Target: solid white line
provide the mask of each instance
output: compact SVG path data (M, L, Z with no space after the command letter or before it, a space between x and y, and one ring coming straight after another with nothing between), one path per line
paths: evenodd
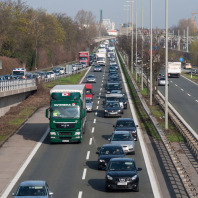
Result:
M87 71L84 76L81 80L79 84L81 84L84 79L87 75L91 68L91 66Z
M160 198L162 197L160 192L160 188L159 188L155 174L154 169L152 165L150 156L149 155L148 149L144 141L142 129L138 127L137 130L138 135L141 148L145 163L147 171L150 181L150 182L153 192L155 198ZM134 119L134 122L140 126L140 124L138 120L135 112L135 108L131 100L132 99L129 99L129 104L133 119ZM122 79L124 80L124 84L126 92L128 98L130 98L129 90L126 84L126 80L124 76L119 62L120 72L121 70Z
M82 193L84 192L80 191L79 190L78 198L82 198Z
M98 106L95 108L98 109Z
M192 96L188 93L187 94L188 96Z
M184 91L182 88L181 91Z
M7 197L10 193L13 188L18 180L21 176L32 159L42 144L43 140L44 141L50 130L49 128L48 128L45 133L40 140L36 145L28 157L25 162L19 170L8 186L2 195L1 198L7 198Z
M86 176L87 168L84 168L82 178L82 180L85 180Z
M90 138L89 145L92 145L92 138Z
M90 152L91 151L87 151L86 161L87 160L89 160Z
M94 133L95 127L92 127L92 133Z
M96 119L94 119L93 123L95 124L96 123Z
M198 86L198 83L195 82L182 75L180 76L182 77L194 84Z
M99 103L101 101L98 101L98 105Z

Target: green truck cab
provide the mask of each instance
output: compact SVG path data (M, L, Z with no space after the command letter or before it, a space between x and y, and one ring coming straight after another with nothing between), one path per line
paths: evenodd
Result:
M50 106L46 111L46 117L49 118L50 122L50 142L52 143L67 142L81 142L82 140L82 135L85 129L86 116L85 93L85 85L57 85L51 89L50 92Z

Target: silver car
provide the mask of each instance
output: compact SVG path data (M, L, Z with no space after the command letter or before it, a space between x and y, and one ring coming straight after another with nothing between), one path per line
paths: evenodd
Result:
M50 190L49 192L49 188L46 182L47 181L34 180L32 181L25 181L21 183L20 184L16 192L11 194L15 197L13 198L30 198L28 197L37 198L52 198L53 193Z
M129 153L135 154L135 142L132 136L131 132L127 131L114 131L112 135L112 138L108 140L110 140L110 144L117 145L121 145L123 149L124 153L128 154Z
M86 111L92 112L93 110L93 102L91 98L86 98Z
M91 82L89 83L93 82L96 83L96 77L93 75L91 74L87 76L87 82Z

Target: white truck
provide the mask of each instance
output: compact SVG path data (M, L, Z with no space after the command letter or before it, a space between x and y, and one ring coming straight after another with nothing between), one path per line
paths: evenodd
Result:
M168 77L179 77L181 74L181 62L168 62Z
M106 53L104 53L98 52L100 53L96 53L97 61L96 59L97 64L102 66L106 66Z

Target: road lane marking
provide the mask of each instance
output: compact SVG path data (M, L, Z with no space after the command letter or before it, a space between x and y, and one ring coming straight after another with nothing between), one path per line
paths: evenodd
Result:
M178 86L176 83L175 86Z
M96 117L97 116L97 112L95 112Z
M93 123L95 124L96 123L96 119L94 119Z
M188 93L187 94L188 96L192 96Z
M85 180L86 176L87 168L84 168L82 178L82 180Z
M198 100L195 101L198 102Z
M100 99L100 96L97 98Z
M79 190L78 198L82 198L82 193L84 192L80 191Z
M94 133L95 127L92 127L92 133Z
M102 82L103 84L103 79Z
M86 161L87 160L89 160L90 155L90 151L87 151Z
M174 81L169 81L172 83Z
M101 101L98 101L98 105L99 103Z
M100 92L102 89L103 88L100 88Z
M24 163L16 174L15 176L10 183L2 195L1 198L7 198L11 191L15 185L16 183L19 179L32 159L42 144L43 140L44 141L48 134L50 130L49 128L48 128L45 133L41 138L32 151Z
M98 106L95 108L98 109Z
M101 95L101 92L98 94Z
M182 88L181 91L184 91Z
M92 145L92 138L90 138L89 145Z
M100 85L103 86L103 84Z

